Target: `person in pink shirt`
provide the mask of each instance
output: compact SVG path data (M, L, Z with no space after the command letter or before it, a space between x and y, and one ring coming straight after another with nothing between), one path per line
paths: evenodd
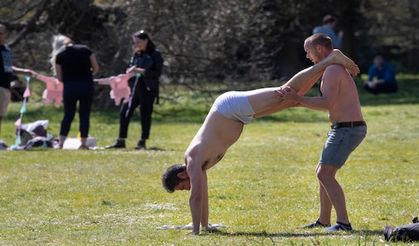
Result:
M352 227L348 217L344 193L340 185L335 178L336 173L345 163L350 154L362 141L365 137L367 132L367 127L362 114L357 88L355 82L347 71L343 66L336 64L331 64L324 71L320 87L321 95L317 97L308 97L298 94L295 90L290 87L283 88L277 91L282 98L298 103L301 106L317 110L329 111L329 120L332 125L322 152L321 157L316 169L318 181L320 185L319 189L320 197L320 215L316 222L305 226L305 228L326 227L329 232L338 230L351 231ZM324 34L314 34L305 40L304 47L307 58L316 64L320 62L330 55L333 49L331 38ZM332 206L335 209L337 218L336 224L330 227L331 214Z

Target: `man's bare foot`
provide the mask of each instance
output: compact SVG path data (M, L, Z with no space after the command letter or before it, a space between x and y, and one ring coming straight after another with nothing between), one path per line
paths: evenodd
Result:
M341 52L340 50L336 49L334 49L331 53L326 59L327 60L331 59L330 60L331 63L343 65L349 72L352 76L355 76L359 74L360 70L356 63L348 57Z

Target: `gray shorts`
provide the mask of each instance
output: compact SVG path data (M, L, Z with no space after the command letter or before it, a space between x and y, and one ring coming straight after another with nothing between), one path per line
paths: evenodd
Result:
M320 159L319 163L324 164L331 165L337 168L342 167L350 155L362 141L365 137L367 133L367 126L360 126L356 127L344 127L332 129L328 134L328 137L324 145L322 153Z
M218 97L215 101L212 107L212 110L220 113L227 118L241 121L244 125L250 123L254 116L254 112L249 102L247 92L243 91L244 92L236 91L231 91L223 94Z
M0 87L0 117L4 117L6 115L7 111L8 105L11 99L11 95L10 90L2 87Z

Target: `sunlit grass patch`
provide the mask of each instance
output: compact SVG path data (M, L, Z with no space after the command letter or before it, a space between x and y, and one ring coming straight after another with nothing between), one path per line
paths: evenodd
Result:
M380 105L372 104L362 108L368 125L368 135L338 174L338 178L345 191L349 215L355 231L351 233L326 234L322 229L311 230L301 229L302 225L313 222L317 218L319 210L318 186L315 169L327 132L330 127L325 113L296 109L280 112L265 120L258 120L247 126L238 142L232 146L221 162L209 171L210 223L223 223L226 227L215 233L205 233L200 237L189 236L185 230L158 230L157 227L165 225L185 225L191 222L187 192L166 193L161 185L161 174L169 165L182 162L185 149L198 129L206 112L198 107L199 114L188 120L188 113L179 118L157 119L153 125L151 138L147 144L152 150L139 152L133 150L139 134L138 122L131 123L127 150L62 151L56 150L0 151L0 244L11 245L231 245L275 244L280 245L383 245L382 229L386 225L400 225L408 223L411 217L419 214L419 154L418 150L419 140L419 107L415 104L398 104ZM95 111L92 117L92 134L101 146L111 143L116 137L118 125L116 111L104 113ZM50 132L57 133L61 109L47 108L45 113L27 115L27 121L45 117L51 121ZM10 143L14 138L14 119L9 118L3 123L2 138ZM158 110L170 116L170 106L166 105ZM77 118L70 134L76 135ZM31 110L41 110L41 105L35 104ZM18 111L19 105L11 106L11 111Z

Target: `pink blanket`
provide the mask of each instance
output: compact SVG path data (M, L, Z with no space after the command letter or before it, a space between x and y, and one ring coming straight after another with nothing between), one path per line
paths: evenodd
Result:
M42 97L44 101L45 104L50 104L55 103L55 106L59 107L62 103L63 91L63 85L57 78L43 75L38 73L34 73L34 77L39 80L45 83L46 87L47 88L43 91L43 95Z
M129 100L130 93L130 89L128 85L128 81L132 74L119 74L119 75L106 78L99 79L95 79L99 84L106 85L110 85L111 89L110 96L114 101L116 106L120 105L121 101L125 102Z

